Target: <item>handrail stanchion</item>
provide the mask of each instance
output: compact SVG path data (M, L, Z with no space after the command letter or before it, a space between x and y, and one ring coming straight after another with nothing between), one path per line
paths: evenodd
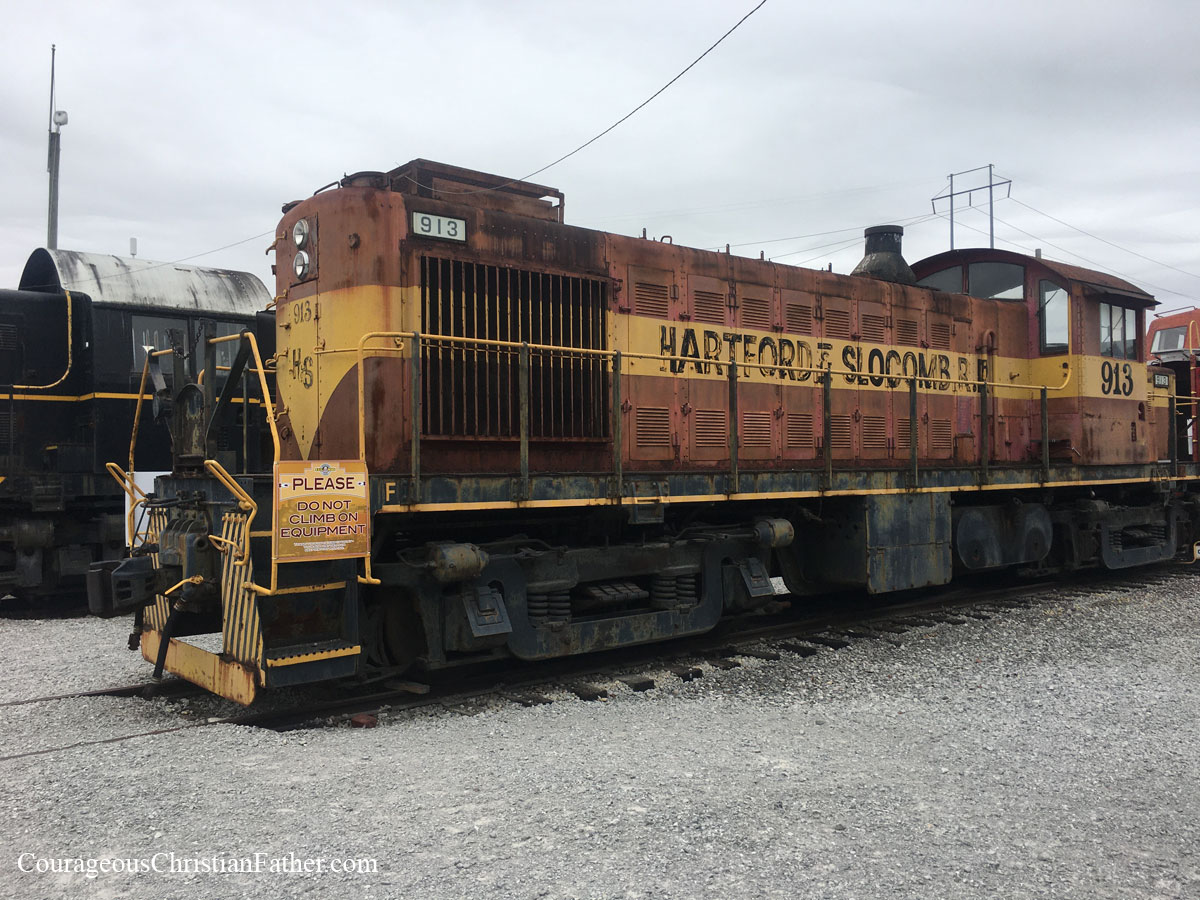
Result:
M1043 484L1049 480L1050 460L1049 426L1048 411L1048 388L1043 385L1040 392L1041 422L1041 452L1042 478Z
M983 483L987 482L989 475L991 440L990 417L988 386L987 381L980 381L979 386L981 407L980 450L981 478Z
M421 366L421 336L419 332L412 335L410 368L411 376L411 397L410 474L409 503L415 505L421 503L421 438L423 413L422 409L423 389Z
M622 353L618 349L613 356L612 365L612 406L611 410L613 443L613 459L615 482L615 497L619 504L623 497L623 470L622 401L621 385Z
M824 369L823 384L823 452L825 489L827 490L832 487L832 367Z
M916 376L912 376L909 380L909 413L910 468L913 489L918 488L918 479L919 433L917 413L918 407L917 384Z
M739 447L738 418L738 377L737 364L731 360L728 367L728 406L729 410L728 449L730 456L730 470L731 482L727 493L734 494L739 493L739 467L738 463Z
M520 347L519 362L519 405L520 427L520 485L521 499L526 500L530 499L530 472L529 468L530 430L530 391L531 387L530 344L522 343Z

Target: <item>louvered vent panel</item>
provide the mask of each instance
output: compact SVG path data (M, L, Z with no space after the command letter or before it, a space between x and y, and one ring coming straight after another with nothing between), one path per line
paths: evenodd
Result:
M947 419L936 419L931 422L931 443L934 454L940 451L949 452L952 448L952 422Z
M669 447L671 442L670 421L669 410L665 408L647 407L639 407L636 411L635 426L636 444L642 447Z
M898 418L896 421L896 446L898 451L903 451L906 453L911 450L911 420L908 418Z
M12 351L17 349L18 345L18 335L17 326L10 324L0 324L0 351Z
M937 349L949 350L951 346L950 335L950 326L946 323L935 323L930 323L930 347Z
M786 440L789 448L812 448L814 444L813 437L813 418L811 414L788 414L786 418Z
M739 440L741 446L756 448L769 448L772 444L772 413L764 411L748 411L742 413L741 418Z
M7 454L13 438L12 431L12 421L10 409L0 409L0 455Z
M693 320L716 324L724 324L726 319L726 296L722 293L700 290L695 290L693 294Z
M900 344L911 345L915 346L919 344L919 328L917 320L907 319L898 319L896 322L896 342Z
M852 451L852 421L849 415L838 415L830 417L831 429L831 447L836 455L849 456Z
M864 450L874 450L887 451L887 425L886 418L882 416L864 416L862 420L862 446Z
M826 337L849 339L851 333L850 322L850 314L848 310L829 309L825 311L824 318L825 327L824 331Z
M669 288L665 285L643 282L636 282L634 286L634 310L635 314L662 318L666 318L669 313Z
M704 410L698 409L693 412L693 437L695 446L707 448L719 448L728 446L727 419L727 413L723 410Z
M861 340L879 343L886 343L886 318L880 315L864 314L861 318Z
M787 331L793 333L811 335L813 330L812 306L795 303L787 303L785 309Z
M763 329L768 329L772 327L771 303L768 298L744 297L741 302L741 317L743 327Z

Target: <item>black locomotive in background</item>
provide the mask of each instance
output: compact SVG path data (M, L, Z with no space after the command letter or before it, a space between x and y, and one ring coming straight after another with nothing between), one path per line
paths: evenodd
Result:
M204 358L194 350L208 327L223 336L254 328L256 314L266 309L272 297L259 279L249 273L70 251L38 249L28 259L17 290L0 290L0 597L35 603L58 594L83 595L85 574L93 561L121 554L126 542L125 494L105 469L106 461L130 459L130 439L147 348L173 347L175 355L161 358L161 375L167 389L179 370L196 379ZM142 411L133 465L139 473L167 470L172 466L169 431L153 425L154 409L147 400ZM236 421L221 430L220 449L256 460L259 434L249 403L239 404ZM232 348L218 351L217 366L229 366ZM156 393L152 378L143 397Z

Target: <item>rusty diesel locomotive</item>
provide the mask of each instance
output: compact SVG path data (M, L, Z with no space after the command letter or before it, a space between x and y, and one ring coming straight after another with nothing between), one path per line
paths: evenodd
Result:
M533 660L667 639L711 629L722 616L755 610L773 598L775 577L798 599L851 588L879 594L947 583L958 573L1018 568L1033 572L1126 567L1170 558L1196 536L1198 464L1179 457L1171 372L1147 364L1142 325L1154 298L1121 279L1043 259L994 250L953 251L907 266L899 253L900 228L868 229L866 257L851 276L567 226L562 193L552 188L417 159L388 173L360 173L285 209L276 234L275 392L270 423L277 461L262 473L230 472L213 457L210 434L223 406L214 389L191 385L174 404L177 464L142 503L150 525L134 553L112 576L117 608L138 609L137 635L147 660L241 703L272 687L499 657ZM266 368L245 334L229 379Z

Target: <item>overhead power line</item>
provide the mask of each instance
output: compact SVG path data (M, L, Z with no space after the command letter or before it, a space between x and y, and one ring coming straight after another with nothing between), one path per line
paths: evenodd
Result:
M715 42L677 74L645 100L628 113L594 136L566 154L519 179L514 179L497 186L466 191L458 191L434 189L436 193L447 195L465 195L483 193L499 190L510 185L535 177L578 153L615 129L633 116L673 85L717 47L765 4L768 0L761 0L757 4ZM402 176L416 184L420 184L410 176Z
M1200 275L1155 259L1089 232L1052 215L1044 212L1014 198L1014 202L1021 206L1088 237L1157 265L1200 280Z
M1161 285L1155 284L1119 271L1098 261L1094 260L1056 244L1042 237L1020 228L996 216L996 221L1047 246L1051 247L1069 256L1083 261L1101 270L1125 279L1135 284L1150 288L1157 292L1170 294L1191 299L1188 295ZM1011 240L1001 238L1004 242L1030 253L1034 250ZM987 233L964 223L960 223L964 227L982 234Z

